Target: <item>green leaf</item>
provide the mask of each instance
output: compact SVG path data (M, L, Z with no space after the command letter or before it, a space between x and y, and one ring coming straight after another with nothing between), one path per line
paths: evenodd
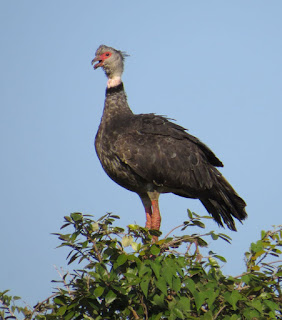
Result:
M121 242L123 246L123 247L127 247L131 245L133 242L133 237L131 236L124 236L121 241Z
M81 213L73 213L69 216L76 222L82 220L83 216Z
M155 316L152 320L160 320L162 318L163 314L161 311L160 313Z
M208 307L211 309L212 309L213 304L216 299L218 296L220 292L220 290L214 290L214 288L212 288L207 291L208 300L207 298Z
M69 223L64 224L60 229L61 229L61 230L65 228L71 224Z
M190 311L190 302L189 298L185 297L181 296L183 297L180 297L180 299L177 303L178 308L181 310L186 311Z
M229 243L231 243L231 239L232 241L231 237L230 237L225 234L219 233L218 236L225 241Z
M160 248L155 245L153 245L150 250L150 252L154 255L158 255L160 252Z
M64 315L67 309L67 307L68 306L64 305L63 306L59 308L56 314L59 316L60 316Z
M64 235L60 234L56 234L59 235L59 239L64 241L68 241L70 239L71 235L72 234L66 234Z
M187 287L190 291L193 295L196 290L195 284L193 280L190 278L189 278L185 280L185 283Z
M200 238L196 239L198 240L198 245L201 247L207 247L208 245L208 244L204 239Z
M251 250L255 253L256 253L264 249L263 242L264 241L260 240L255 243L251 243Z
M184 315L181 310L180 310L176 307L175 306L172 310L172 311L176 317L180 318L181 319L185 319Z
M173 290L177 292L180 291L181 287L181 279L178 277L173 277L172 280L172 288L171 286L172 290Z
M139 243L133 242L131 245L132 249L137 252L138 251L140 250L141 246L141 244Z
M156 259L157 260L151 261L151 267L154 272L155 275L158 279L160 276L161 265L160 262Z
M220 237L218 235L213 232L212 231L211 236L213 240L216 240Z
M83 314L83 320L95 320L95 319L85 314Z
M144 263L140 265L139 272L139 276L142 277L146 274L150 274L150 276L152 272L151 268L150 268L146 265Z
M217 255L215 255L213 256L221 261L226 263L227 261L223 256Z
M79 255L79 253L75 253L69 260L68 265L69 265L77 259Z
M250 280L250 276L248 275L243 275L241 278L242 281L246 284L248 284Z
M205 224L200 221L196 220L193 220L193 224L199 227L204 229L205 228Z
M123 265L127 260L127 254L122 254L119 256L118 257L115 264L116 266L117 267Z
M166 267L162 269L162 276L166 281L166 283L170 286L168 287L172 287L172 282L173 274L170 268L171 267Z
M105 288L100 286L96 288L95 287L94 294L96 297L100 297L103 293Z
M192 212L188 209L187 208L187 212L190 219L194 218L193 217L193 216Z
M252 267L251 266L251 270L255 271L259 271L260 269L260 267L256 265Z
M204 315L199 318L202 320L213 320L214 319L213 316L212 312L209 310L210 311L205 311Z
M235 290L230 293L231 292L226 292L224 295L225 298L227 302L229 302L232 306L234 310L237 310L237 306L236 305L238 300L242 299L242 295L236 290Z
M254 308L261 313L263 313L263 307L262 303L258 300L253 300L251 304L253 308Z
M153 300L155 304L161 307L164 307L165 305L165 295L163 294L160 295L156 294L153 296Z
M260 319L260 315L258 311L255 310L250 308L246 308L243 313L243 315L244 315L246 319Z
M193 297L194 295L196 305L197 311L200 309L204 302L206 298L205 292L200 292L196 291L193 293Z
M160 277L157 281L155 278L155 284L160 291L165 295L167 295L167 287L165 279L162 277Z
M93 230L94 232L98 230L99 230L99 223L97 222L93 222L91 225L92 232Z
M119 219L121 218L117 215L111 215L111 218L118 219Z
M74 318L72 317L76 314L75 313L74 311L71 311L65 315L64 316L63 320L64 319L65 320L69 320Z
M128 228L132 230L136 230L139 229L139 226L134 224L131 224L127 226Z
M105 298L106 305L107 305L111 304L116 298L117 296L111 289L107 294Z
M88 245L89 241L88 243L88 240L84 241L82 244L82 248L85 249Z
M66 304L62 301L64 300L62 300L57 297L55 297L53 301L54 301L55 304L61 305L65 305Z
M161 232L161 231L154 229L149 229L148 231L150 235L160 237L162 233Z
M147 298L149 285L150 281L150 277L146 277L148 278L142 280L140 284L140 286L146 298Z
M197 218L201 218L202 217L194 212L192 212L192 215Z
M263 302L267 307L273 311L277 311L279 310L279 306L274 302L270 300L264 300Z

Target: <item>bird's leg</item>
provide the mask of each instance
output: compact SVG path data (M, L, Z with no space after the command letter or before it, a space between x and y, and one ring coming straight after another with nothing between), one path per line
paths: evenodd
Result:
M158 230L160 229L161 222L161 218L158 201L159 195L159 193L155 192L148 192L149 197L151 201L152 207L151 225L151 229Z
M147 193L143 194L139 194L140 197L144 207L146 216L146 223L145 227L149 229L151 229L152 219L152 207L151 209L152 204L150 199L147 194Z
M152 200L152 214L151 229L158 230L160 229L161 221L161 217L158 202L158 200Z
M145 227L149 229L151 229L152 219L152 210L150 205L149 207L145 207L146 218L146 222Z
M144 206L146 215L146 223L145 227L149 229L158 230L160 229L161 219L159 207L158 203L159 193L155 192L149 192L146 194L139 194L140 197ZM157 236L153 236L153 242L159 241Z

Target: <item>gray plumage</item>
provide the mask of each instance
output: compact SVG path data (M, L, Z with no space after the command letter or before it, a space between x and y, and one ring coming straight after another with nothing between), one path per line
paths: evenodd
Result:
M237 194L231 186L217 169L223 165L210 149L197 138L187 133L185 129L164 117L153 114L134 114L129 107L122 81L112 87L110 81L114 78L120 78L123 71L123 65L124 55L118 50L102 45L98 49L92 63L99 61L93 68L103 67L109 80L102 119L96 136L95 143L96 152L105 171L111 179L128 190L135 192L141 197L145 208L151 206L152 194L166 193L170 192L183 197L199 199L218 224L223 226L223 222L232 230L236 230L233 217L241 221L246 218L245 203ZM111 57L106 58L109 52Z

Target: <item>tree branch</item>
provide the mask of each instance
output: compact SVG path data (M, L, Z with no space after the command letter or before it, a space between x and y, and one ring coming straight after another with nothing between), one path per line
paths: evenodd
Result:
M15 318L17 320L18 319L12 311L10 307L4 303L4 301L0 299L0 303L4 306L3 307L7 309L11 316Z

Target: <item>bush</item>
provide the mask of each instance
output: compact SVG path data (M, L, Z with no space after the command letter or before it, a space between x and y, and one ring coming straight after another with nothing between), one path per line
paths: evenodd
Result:
M62 275L55 293L32 308L17 306L19 297L10 297L7 291L0 293L1 310L0 319L15 319L22 316L26 319L98 319L108 320L123 319L148 319L152 320L167 319L222 319L226 320L249 319L282 319L282 297L281 290L282 268L281 261L277 259L281 253L280 248L282 244L282 230L281 226L272 231L262 231L260 240L251 244L249 252L245 253L246 263L246 273L233 277L223 275L218 261L225 262L225 258L210 251L207 257L201 256L201 248L208 246L205 239L209 237L214 240L220 239L230 242L230 238L224 234L211 232L171 237L171 233L157 241L151 241L160 236L160 232L154 231L135 225L129 225L127 231L114 225L117 216L108 214L95 221L88 215L75 213L65 217L65 222L61 229L71 229L71 233L56 233L61 241L60 247L65 246L71 248L67 258L70 264L76 261L81 268ZM205 229L203 220L211 217L201 217L188 211L189 220L179 227L183 230L195 226ZM275 261L268 259L274 257Z

